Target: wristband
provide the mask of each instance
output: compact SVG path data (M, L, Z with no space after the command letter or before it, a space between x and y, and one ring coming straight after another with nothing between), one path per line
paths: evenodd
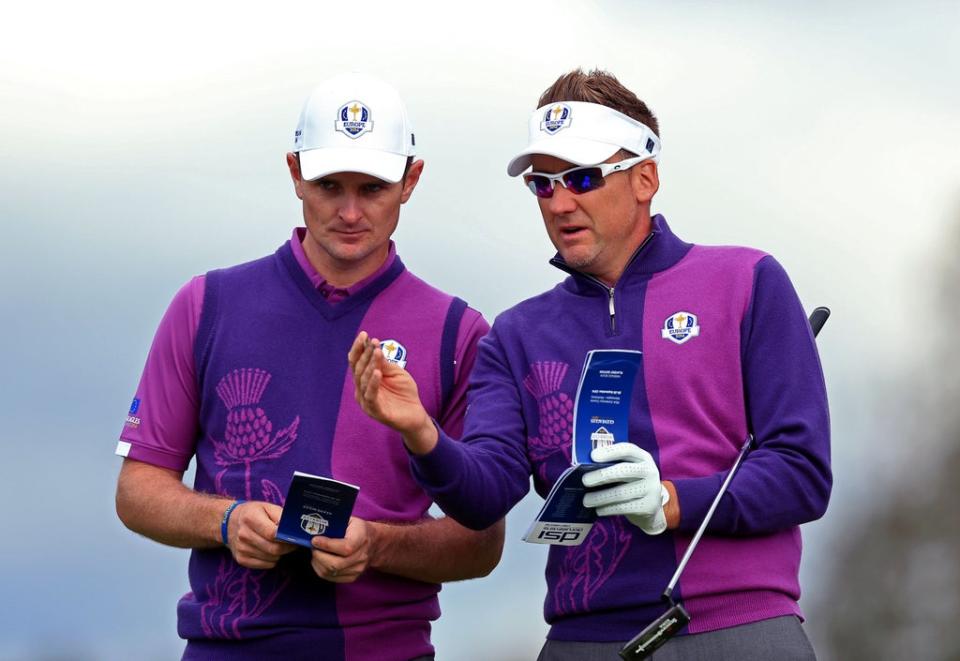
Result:
M246 502L245 500L239 499L236 500L227 507L223 515L221 523L221 536L224 546L228 546L228 525L230 517L233 511L237 506Z

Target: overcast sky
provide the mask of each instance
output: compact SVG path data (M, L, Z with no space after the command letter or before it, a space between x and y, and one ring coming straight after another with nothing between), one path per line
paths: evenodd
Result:
M271 253L302 219L284 164L301 104L315 82L346 69L371 72L394 83L408 102L426 171L395 236L406 266L426 280L469 301L489 318L559 280L533 196L504 172L508 159L524 145L527 118L543 88L573 66L608 68L658 114L662 132L661 191L653 204L683 239L701 243L746 244L771 252L784 264L807 308L825 304L835 311L819 342L831 400L837 485L826 519L805 527L804 588L815 595L841 529L870 498L877 481L894 475L908 445L886 435L902 413L894 407L902 380L929 351L924 325L936 322L933 261L958 246L942 245L943 228L960 207L960 12L956 3L768 3L561 2L476 4L454 11L447 3L292 3L281 10L240 3L161 3L140 10L134 3L35 3L5 10L0 27L0 366L0 429L8 523L0 553L0 658L173 658L183 646L175 634L175 601L186 589L186 554L137 538L116 522L111 500L119 462L112 450L157 322L176 289L192 275ZM518 540L539 504L530 498L509 517L505 561L490 579L443 589L444 616L434 630L441 659L533 658L542 640L543 550Z

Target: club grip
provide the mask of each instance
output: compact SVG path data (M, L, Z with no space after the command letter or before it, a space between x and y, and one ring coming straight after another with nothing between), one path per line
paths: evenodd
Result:
M815 338L817 336L831 314L830 309L824 306L819 306L811 314L809 318L809 322Z

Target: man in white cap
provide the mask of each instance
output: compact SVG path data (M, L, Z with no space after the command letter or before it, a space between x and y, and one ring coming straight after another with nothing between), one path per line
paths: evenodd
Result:
M810 325L786 274L772 257L754 249L695 245L682 241L649 206L658 189L659 125L649 108L609 73L576 71L562 76L544 93L529 122L529 144L507 166L510 176L520 175L537 198L546 230L558 253L550 262L569 275L560 285L501 314L482 344L471 378L471 399L462 442L454 443L418 402L411 375L388 363L367 333L360 333L351 351L358 399L368 413L402 433L416 478L447 514L478 530L500 519L527 492L531 475L537 491L545 497L571 463L571 433L579 377L588 352L600 349L640 352L626 436L591 452L593 462L614 464L585 474L583 484L592 489L582 500L600 516L579 545L550 546L545 617L551 626L541 661L640 658L671 629L677 634L652 657L659 660L815 659L799 620L800 525L823 515L831 488L828 410L824 383ZM663 591L749 435L754 444L718 505L706 534L671 595L678 605L664 617ZM656 620L650 637L625 648L625 643Z
M184 659L431 659L430 622L439 616L438 583L486 575L498 563L503 539L502 521L476 533L447 518L429 519L430 497L413 481L399 435L365 416L355 402L346 354L359 327L377 329L386 357L421 381L425 407L451 437L461 434L467 377L475 359L478 342L489 328L481 315L462 301L434 289L406 270L391 240L402 205L412 196L425 164L415 158L415 137L402 100L391 86L365 75L347 74L321 83L304 104L287 162L297 196L302 200L304 224L273 255L191 279L177 294L159 326L116 451L124 458L117 489L117 513L129 528L164 544L193 549L189 569L191 588L178 605L178 632L187 642ZM344 539L314 537L312 551L275 540L283 502L294 471L326 476L359 486L359 495ZM182 484L182 474L195 456L197 469L193 489Z

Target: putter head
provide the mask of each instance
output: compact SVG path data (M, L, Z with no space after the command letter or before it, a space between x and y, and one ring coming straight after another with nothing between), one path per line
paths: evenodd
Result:
M665 613L655 620L622 648L619 653L620 657L627 661L636 661L648 658L653 652L664 644L676 633L690 622L690 616L681 604L673 604Z

